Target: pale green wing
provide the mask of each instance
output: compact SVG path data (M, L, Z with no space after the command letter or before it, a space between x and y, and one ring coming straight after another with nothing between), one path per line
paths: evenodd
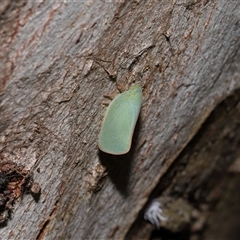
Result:
M125 92L117 96L111 103L108 108L105 116L103 122L102 127L99 138L99 148L103 151L112 154L118 155L123 154L128 152L131 146L132 138L137 119L139 114L141 103L142 93L140 85L135 85Z

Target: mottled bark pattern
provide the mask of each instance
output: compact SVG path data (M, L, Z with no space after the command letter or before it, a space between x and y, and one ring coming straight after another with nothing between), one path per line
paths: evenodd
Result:
M162 176L170 171L177 157L198 131L205 120L216 106L240 87L240 1L209 0L119 1L33 1L27 0L15 1L5 0L1 2L0 49L1 56L0 75L0 161L9 162L23 166L24 171L29 171L41 188L40 201L35 201L29 194L18 198L9 220L0 230L1 239L122 239L131 235L129 231L140 212L144 207L155 187L161 185ZM123 156L112 156L99 152L97 145L98 134L105 110L103 94L117 93L117 85L127 88L133 81L143 85L143 103L139 120L136 127L131 151ZM176 175L183 188L178 194L188 193L202 182L198 180L189 183L189 192L183 187L187 178ZM174 190L174 182L170 181L168 190L169 196ZM188 174L199 167L189 162L191 168ZM220 139L225 133L219 133ZM220 168L225 167L224 161Z

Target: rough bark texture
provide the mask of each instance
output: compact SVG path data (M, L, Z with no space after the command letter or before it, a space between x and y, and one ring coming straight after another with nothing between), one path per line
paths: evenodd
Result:
M216 108L205 122L197 134L194 138L181 153L159 182L149 198L150 202L145 205L150 205L152 199L157 199L161 204L163 215L169 219L161 222L162 231L155 231L154 226L150 226L146 221L143 221L143 213L146 208L140 213L138 218L128 234L128 239L150 239L157 236L163 239L239 239L240 213L240 193L239 189L240 169L240 93L239 89L236 93L229 97Z
M196 179L190 182L192 171L207 171L202 165L195 165L194 159L186 158L187 154L177 157L187 145L216 106L240 87L240 1L213 1L184 0L174 1L81 1L77 2L63 1L7 1L1 2L0 49L1 56L0 77L1 82L0 103L1 116L0 129L0 154L2 164L7 162L12 164L13 170L1 169L1 174L7 175L7 193L15 203L11 213L11 219L7 219L0 230L1 239L114 239L133 238L139 234L133 224L139 215L149 198L161 195L168 197L174 195L175 181L182 187L175 196L181 196L188 200L190 196L195 196L194 201L201 202L195 194L198 187L204 192L204 182L212 179L212 171L206 172L203 180ZM115 82L126 87L133 82L139 82L143 87L143 102L140 116L133 139L133 144L130 152L123 156L111 156L98 151L97 140L101 122L106 108L102 103L104 94L117 93ZM237 152L219 167L217 160L212 162L213 166L225 170L236 158L239 145L239 121L236 120L236 131L231 124L230 130L221 132L224 121L217 124L213 134L220 132L218 149L223 143L224 136L236 132L230 152ZM29 195L21 195L25 191L16 189L27 188L30 173L34 173L34 179L41 187L41 197L36 201ZM239 92L235 92L232 108L239 120ZM188 175L182 180L178 163L182 160L188 169L184 170ZM196 149L206 149L206 139L196 143ZM202 164L208 167L209 157L198 155L199 159L204 159ZM180 173L173 178L169 177L173 167ZM201 192L205 198L214 187L212 182L205 194ZM9 182L15 186L9 191ZM204 138L209 138L213 135L207 133ZM138 235L149 237L150 228L146 235ZM166 188L165 181L172 187ZM186 148L190 155L194 152ZM14 172L18 178L14 178Z

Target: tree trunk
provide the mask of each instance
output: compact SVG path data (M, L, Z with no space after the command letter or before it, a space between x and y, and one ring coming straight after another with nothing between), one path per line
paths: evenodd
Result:
M237 90L240 86L240 2L223 0L119 1L20 1L5 0L0 5L1 21L1 42L0 107L1 111L0 134L1 143L0 188L0 219L2 223L0 234L2 239L148 239L154 227L143 221L143 212L154 197L163 205L163 213L167 214L168 202L181 200L191 207L191 217L195 211L201 221L212 226L208 232L190 222L181 227L173 228L174 217L156 233L162 235L164 230L177 234L189 229L194 233L199 232L207 239L213 238L216 215L209 216L211 207L215 206L215 212L221 212L230 202L215 192L224 187L230 195L236 193L239 180L239 144L240 94ZM99 151L97 142L101 124L106 108L102 103L106 94L118 92L116 87L122 85L126 88L136 81L143 86L143 101L140 116L136 127L130 152L121 156L113 156ZM223 199L223 208L216 203L216 199ZM39 194L39 198L33 198L25 192L30 191L34 197ZM240 210L236 206L233 210L235 220L235 213ZM235 227L236 221L228 224ZM33 188L39 184L41 190ZM218 104L217 109L207 118ZM229 237L226 229L224 237Z

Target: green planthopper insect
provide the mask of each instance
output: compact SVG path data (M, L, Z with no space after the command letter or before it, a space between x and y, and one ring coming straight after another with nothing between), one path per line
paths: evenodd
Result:
M129 88L129 90L122 93L115 97L109 105L103 121L102 126L99 137L99 141L98 144L100 149L104 152L115 155L119 155L127 153L131 149L132 138L135 126L139 115L142 99L142 90L141 86L137 84Z

